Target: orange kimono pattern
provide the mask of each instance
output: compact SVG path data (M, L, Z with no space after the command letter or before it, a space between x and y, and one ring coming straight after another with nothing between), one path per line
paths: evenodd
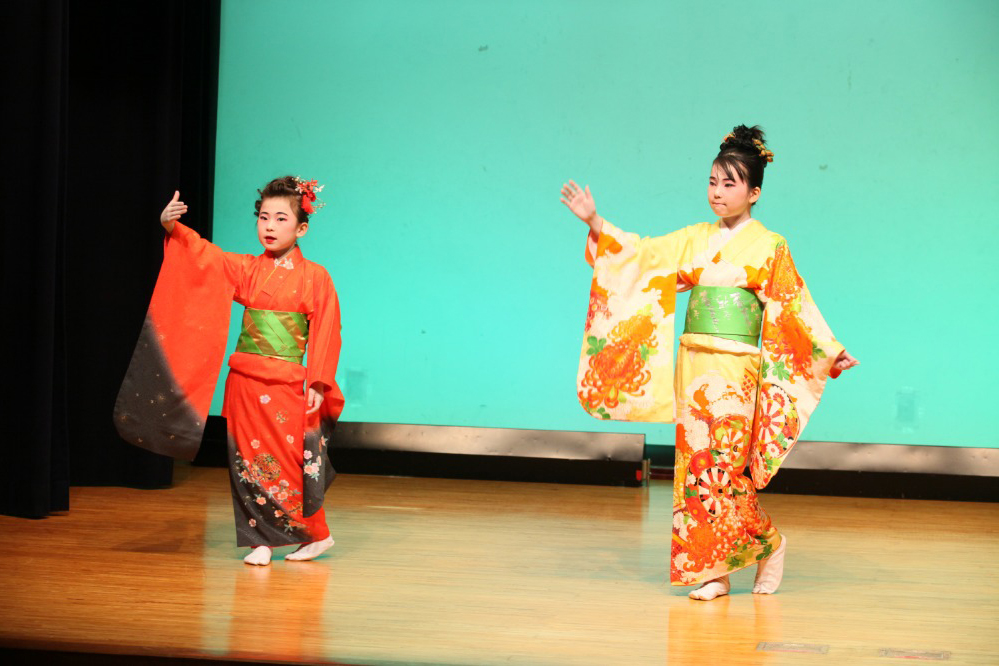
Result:
M597 419L676 422L676 463L674 480L671 582L677 585L694 585L748 566L770 554L782 538L758 503L756 491L766 486L790 451L819 401L833 363L843 347L835 340L796 270L784 239L751 219L730 236L722 233L718 223L693 225L659 238L640 238L606 223L599 238L588 238L587 259L595 268L577 383L579 401ZM682 334L674 371L673 354L675 295L696 285L738 287L752 290L764 307L760 346L701 333Z
M168 455L193 459L200 441L225 347L232 299L254 309L305 313L309 325L306 365L256 354L237 352L230 357L223 412L228 425L230 474L238 546L277 546L323 539L329 534L322 508L323 496L335 475L329 459L328 447L333 427L345 403L334 379L341 345L339 305L333 282L322 267L305 259L296 246L280 262L267 254L256 256L224 252L178 222L166 242L164 261L143 329L116 404L115 417L120 434L131 443ZM325 399L318 413L306 415L305 389L310 386L321 387Z

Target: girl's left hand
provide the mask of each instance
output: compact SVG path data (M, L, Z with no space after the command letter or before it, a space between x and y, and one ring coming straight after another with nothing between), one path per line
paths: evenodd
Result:
M307 410L306 415L312 414L319 410L324 398L323 393L311 387L308 390Z
M560 201L565 205L580 219L587 224L595 235L599 236L602 228L603 220L596 212L595 203L588 185L581 189L574 181L570 180L562 186Z
M844 349L839 355L836 360L833 367L837 372L837 374L842 371L853 367L859 365L859 361L853 357Z

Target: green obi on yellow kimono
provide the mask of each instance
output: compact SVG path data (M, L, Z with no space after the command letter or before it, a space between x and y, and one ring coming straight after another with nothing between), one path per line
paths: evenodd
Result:
M304 356L309 333L308 321L304 313L265 310L246 308L243 316L242 330L237 342L236 352L252 353L300 364Z
M735 287L701 286L697 285L691 291L686 316L684 333L702 333L742 342L756 346L758 342L763 320L763 309L760 302L751 290Z

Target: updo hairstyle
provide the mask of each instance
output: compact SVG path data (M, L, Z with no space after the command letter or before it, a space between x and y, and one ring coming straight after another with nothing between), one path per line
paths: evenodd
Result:
M255 213L258 218L263 200L269 198L286 197L290 203L298 224L308 223L310 215L302 209L302 195L298 189L298 181L291 175L274 179L265 185L263 189L257 191L260 197L255 203Z
M748 127L744 125L739 125L723 140L718 154L713 163L721 168L728 177L732 178L734 174L738 174L741 180L747 183L750 189L758 187L762 188L764 170L768 162L772 160L773 154L766 150L764 131L758 126Z

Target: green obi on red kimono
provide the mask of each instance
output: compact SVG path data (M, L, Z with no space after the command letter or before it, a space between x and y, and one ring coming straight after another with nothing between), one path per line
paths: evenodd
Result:
M752 291L744 288L732 287L704 286L697 285L691 291L685 321L684 333L704 333L757 346L762 325L763 311L760 302Z
M300 364L304 356L309 333L308 321L305 315L299 312L286 312L246 308L243 316L242 330L237 342L236 352L252 353Z

